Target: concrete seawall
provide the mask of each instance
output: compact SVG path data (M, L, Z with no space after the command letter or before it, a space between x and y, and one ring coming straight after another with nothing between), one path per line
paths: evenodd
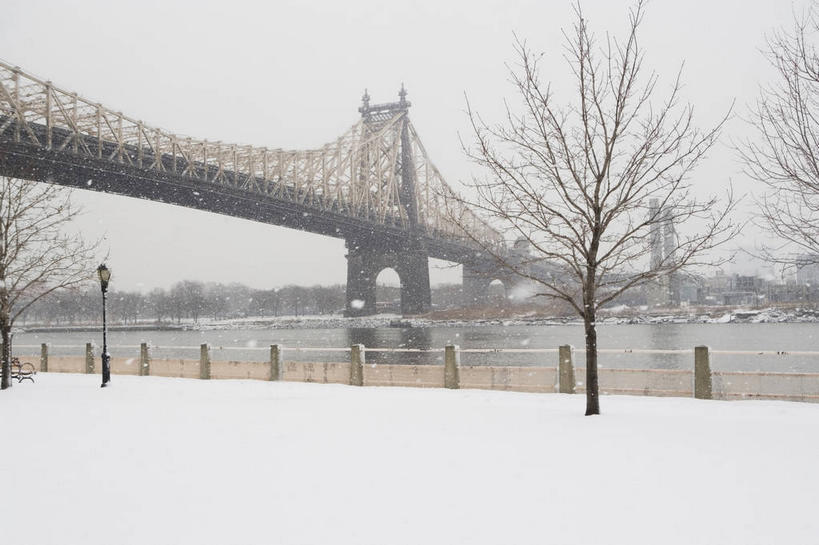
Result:
M325 362L288 361L282 355L287 350L277 345L270 347L270 362L211 361L209 347L203 344L200 359L151 358L148 346L143 345L141 351L133 358L115 357L111 359L112 375L145 375L184 378L241 379L404 387L461 388L541 393L585 393L585 368L573 366L570 347L561 348L560 365L535 367L503 365L460 366L457 347L450 346L445 349L446 365L367 364L364 360L366 349L362 347L353 350L335 349L347 361ZM707 399L766 399L819 402L819 373L729 372L710 370L707 347L697 351L698 364L691 369L598 369L601 394L695 397ZM38 366L36 356L21 356L21 361L31 361L40 372L67 373L100 373L99 357L89 345L84 356L50 356L44 345Z

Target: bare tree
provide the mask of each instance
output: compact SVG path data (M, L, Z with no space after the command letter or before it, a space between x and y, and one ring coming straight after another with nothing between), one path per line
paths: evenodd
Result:
M2 378L0 390L10 387L10 333L16 319L29 307L55 290L77 286L88 279L94 273L93 262L96 244L88 245L80 238L66 234L63 230L79 212L71 206L69 192L56 186L4 177L0 177L0 335L2 339Z
M796 265L795 257L806 264L819 260L819 53L815 44L819 30L819 14L814 2L803 15L794 17L793 29L776 31L767 41L766 55L776 73L777 79L761 90L749 120L756 133L756 138L748 141L740 149L748 174L753 178L766 184L768 191L758 199L758 217L759 223L776 235L782 243L779 247L762 247L763 256L770 261L786 265Z
M638 1L629 12L629 30L623 41L608 36L600 44L590 32L579 3L575 5L575 22L571 32L565 31L566 59L574 84L573 99L567 104L558 103L551 86L540 79L539 60L523 41L517 40L518 65L510 67L511 79L521 104L517 112L508 102L504 121L489 125L468 105L475 141L464 149L488 174L469 183L475 198L460 201L487 215L506 230L506 239L524 240L532 248L531 259L513 259L506 253L486 244L484 249L504 265L539 285L539 295L567 302L584 320L586 345L586 416L599 414L596 317L599 309L626 291L690 265L712 263L705 254L736 231L728 216L734 204L729 189L722 207L715 196L698 202L692 194L689 176L717 138L725 117L713 128L702 132L693 125L693 106L680 103L680 72L662 101L655 98L659 75L643 70L643 53L636 35L644 15L644 2ZM687 228L664 243L664 255L650 260L651 240L668 223ZM544 263L550 264L552 273L545 273Z

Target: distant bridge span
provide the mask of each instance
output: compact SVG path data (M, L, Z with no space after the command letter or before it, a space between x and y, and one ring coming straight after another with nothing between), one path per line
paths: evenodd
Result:
M371 105L365 92L359 121L340 137L316 150L289 151L192 139L146 125L0 62L0 174L19 178L169 203L345 239L348 250L347 315L365 315L375 313L375 280L383 268L395 268L401 280L402 314L426 313L431 304L428 257L464 263L464 291L467 302L483 301L486 284L503 274L498 264L479 250L482 243L505 253L503 237L463 204L430 161L408 116L409 103L402 87L399 102Z

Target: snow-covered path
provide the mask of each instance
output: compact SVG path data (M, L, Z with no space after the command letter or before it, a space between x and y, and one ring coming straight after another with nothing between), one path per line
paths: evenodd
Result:
M41 374L37 384L24 383L0 394L0 410L3 420L0 497L3 544L373 544L716 543L722 544L819 543L819 405L776 402L711 402L668 398L603 397L603 417L585 418L582 396L387 388L239 381L213 381L115 376L112 388L100 389L98 376Z

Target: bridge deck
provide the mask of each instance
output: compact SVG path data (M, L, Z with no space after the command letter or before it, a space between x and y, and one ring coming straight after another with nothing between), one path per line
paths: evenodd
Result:
M268 195L246 189L249 183L240 181L235 186L206 182L174 173L172 157L163 157L164 171L141 168L108 160L77 155L67 151L50 150L28 142L15 142L7 137L14 132L13 121L0 136L0 174L13 177L126 196L187 207L310 232L337 238L361 240L378 239L382 244L400 247L412 235L396 220L381 221L364 217L352 217L347 211L335 209L320 209L316 206L305 204L292 187ZM457 262L474 258L476 246L465 240L456 240L433 233L423 233L422 238L430 257ZM106 157L117 150L114 144L104 143L100 155ZM46 127L34 124L31 128L44 139ZM202 171L213 171L214 167L201 166ZM227 171L226 178L241 179ZM0 115L0 128L7 121Z

